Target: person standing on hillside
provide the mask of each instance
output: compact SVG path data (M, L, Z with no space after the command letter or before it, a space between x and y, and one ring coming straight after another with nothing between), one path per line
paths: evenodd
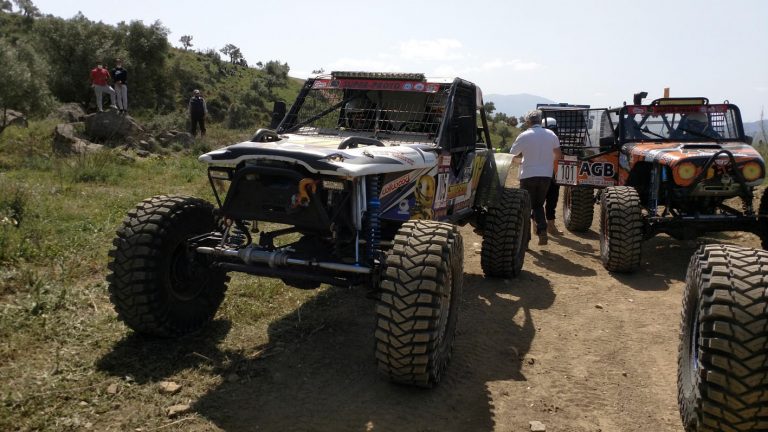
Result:
M116 61L116 65L112 72L112 77L114 81L114 88L117 100L117 106L120 113L127 113L128 107L128 103L127 94L128 90L127 85L127 72L122 65L122 60L118 58Z
M110 73L106 68L102 67L102 62L98 62L96 67L90 71L91 84L94 90L96 96L97 108L99 112L103 112L102 97L104 92L109 93L111 105L110 103L111 108L116 109L115 100L115 90L109 86Z
M532 216L536 225L535 229L539 245L546 245L548 240L547 233L547 221L545 215L544 204L553 174L555 161L561 157L560 144L558 137L550 130L541 127L542 113L538 110L532 110L525 115L525 119L528 129L521 133L517 138L510 149L510 153L516 156L523 156L519 175L521 188L528 191L531 202Z
M201 137L205 136L206 131L205 124L205 119L207 115L207 108L205 100L202 96L200 90L195 89L188 105L191 122L191 133L193 137L196 136L197 128L199 125Z

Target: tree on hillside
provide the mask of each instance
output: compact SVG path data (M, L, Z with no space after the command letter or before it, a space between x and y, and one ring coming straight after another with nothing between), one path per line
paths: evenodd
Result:
M74 18L67 20L55 17L45 17L35 20L35 45L46 58L49 66L45 74L48 85L55 97L62 101L85 103L93 98L88 74L98 61L107 61L116 55L115 41L117 33L114 27L101 23L92 22L79 12Z
M487 118L491 116L492 114L496 109L494 102L490 101L492 102L487 102L483 104L483 109L485 112Z
M232 44L226 44L220 51L225 55L229 57L232 64L237 64L243 57L240 48Z
M0 0L0 12L12 12L12 2L9 0Z
M266 74L266 86L270 93L277 87L284 87L287 85L288 77L288 73L290 69L289 65L287 63L281 63L277 60L267 61L264 67L264 70Z
M511 137L512 136L512 132L507 124L502 122L498 124L497 128L497 132L502 139L501 145L504 146L507 144L507 139Z
M141 84L132 88L133 95L132 100L139 102L138 106L157 109L169 108L174 105L171 89L168 83L170 79L166 66L170 45L167 38L169 31L159 20L148 26L139 21L133 21L128 24L120 23L117 30L124 36L122 45L128 54L130 73L129 80Z
M193 38L193 36L189 35L183 35L179 40L182 44L183 47L185 51L194 45L191 42Z
M313 75L317 75L322 74L325 72L324 68L321 68L314 70L311 72Z
M518 119L514 116L510 116L507 120L507 123L512 127L517 127L518 123Z
M22 15L26 17L33 17L40 16L40 11L36 5L30 0L13 0Z
M39 79L39 71L45 67L32 48L25 45L12 46L4 40L0 38L0 64L4 65L0 69L0 134L7 127L7 110L16 109L28 114L34 114L44 111L50 101L49 93L44 81Z

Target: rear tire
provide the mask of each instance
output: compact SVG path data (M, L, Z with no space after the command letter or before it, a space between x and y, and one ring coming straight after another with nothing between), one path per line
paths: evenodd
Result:
M186 246L186 241L192 237L217 230L218 226L211 204L201 199L184 196L157 196L143 201L126 217L113 242L114 247L109 254L111 258L108 266L112 273L108 275L110 298L120 319L136 332L159 337L176 337L195 331L212 319L222 302L229 278L226 272L209 267L206 257L191 253Z
M377 306L376 355L380 371L394 382L424 387L431 387L437 384L450 358L457 322L463 282L463 247L462 238L455 225L427 220L405 222L395 237L393 248L387 255L382 275L380 300Z
M592 188L565 187L563 213L564 225L569 231L576 232L584 232L589 230L593 222L595 201L594 198L594 192Z
M682 312L678 356L678 402L684 428L687 432L748 431L768 430L768 362L765 357L768 351L768 281L765 276L768 272L768 252L754 249L721 245L707 245L701 247L691 259L688 267Z
M601 261L607 270L615 272L632 272L639 267L641 259L641 248L643 237L643 226L642 211L638 193L633 187L625 186L604 188L602 195L601 204L600 233Z
M768 250L768 188L764 188L761 196L758 213L759 215L765 217L760 221L761 227L760 234L761 242L761 246L764 250Z
M483 236L481 250L481 267L486 277L512 278L520 274L524 263L525 253L530 238L531 210L528 192L521 189L503 188L498 201L489 207L483 228Z

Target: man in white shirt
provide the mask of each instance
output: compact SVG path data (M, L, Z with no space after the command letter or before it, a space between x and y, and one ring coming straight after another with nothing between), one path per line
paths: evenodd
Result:
M545 215L544 204L554 171L554 164L556 160L561 158L560 143L556 135L550 130L541 127L542 113L538 109L526 113L525 118L528 129L519 135L510 149L510 153L516 156L523 156L519 175L521 188L527 190L531 199L532 216L535 221L539 245L546 245L548 240L547 233L547 221Z

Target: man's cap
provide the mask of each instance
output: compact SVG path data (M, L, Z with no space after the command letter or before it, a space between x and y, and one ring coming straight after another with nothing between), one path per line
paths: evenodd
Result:
M193 94L200 94L200 90L196 89L193 91Z

